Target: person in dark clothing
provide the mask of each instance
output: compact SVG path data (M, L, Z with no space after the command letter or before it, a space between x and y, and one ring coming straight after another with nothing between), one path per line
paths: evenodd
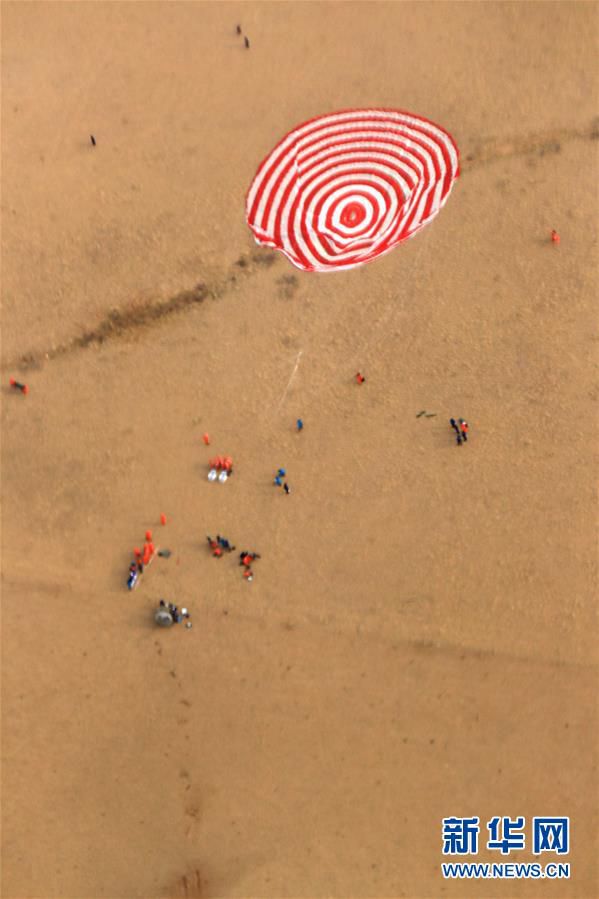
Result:
M168 605L168 610L173 618L174 623L180 623L182 620L182 614L174 604L170 603Z
M286 481L283 485L284 490L287 495L290 493L290 488Z
M134 560L130 565L127 583L128 590L132 590L136 586L139 576L138 567L137 569L137 564Z
M462 444L462 435L458 426L454 418L450 418L450 424L456 433L456 438L458 446Z
M220 537L218 534L216 539L219 545L225 550L231 552L235 550L235 547L231 545L228 539Z

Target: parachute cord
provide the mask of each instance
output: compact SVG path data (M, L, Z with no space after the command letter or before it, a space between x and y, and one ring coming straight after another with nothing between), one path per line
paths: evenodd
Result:
M375 326L370 336L370 338L360 352L360 359L363 360L365 358L367 350L371 347L375 337L382 327L386 325L391 315L398 310L398 306L403 311L399 304L391 302L387 311ZM410 273L411 280L413 280L417 272L423 254L426 237L426 233L418 235L421 239L421 244L415 255L414 261ZM362 366L365 364L360 362Z
M372 345L376 335L388 322L393 313L397 313L398 308L398 304L394 303L390 303L389 307L383 317L375 326L369 339L360 352L360 360L364 359L367 351ZM280 400L273 412L273 417L278 413L284 403L296 374L304 351L300 350L296 358L295 363L286 387ZM420 234L421 244L416 254L410 273L412 281L417 273L424 253L426 234Z
M288 382L284 392L279 403L274 412L275 415L280 409L286 397L296 373L302 356L303 350L300 350L297 356L295 364Z

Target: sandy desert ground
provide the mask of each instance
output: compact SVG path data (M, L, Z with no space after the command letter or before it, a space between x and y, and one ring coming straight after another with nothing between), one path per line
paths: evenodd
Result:
M597 647L595 526L597 191L597 4L588 3L45 3L2 3L2 895L8 899L128 899L132 897L537 897L591 899L599 895L597 823ZM244 220L244 196L260 160L288 130L311 117L345 107L405 108L436 121L456 136L464 167L447 206L431 226L387 256L355 271L323 275L298 272L282 256L256 246ZM452 815L570 815L572 879L559 881L451 882L441 879L441 818ZM173 556L156 561L134 594L123 587L131 551L149 527ZM218 532L263 555L251 585L231 558L211 559L204 535ZM151 612L160 596L191 608L194 629L155 630ZM209 452L231 453L237 472L225 486L207 483ZM446 421L453 414L471 422L470 444L457 450ZM284 464L294 491L288 498L272 487L272 472ZM7 388L9 376L28 381L27 398ZM252 41L248 52L234 30L238 22ZM368 376L362 388L352 378L358 368ZM528 848L509 859L532 860Z

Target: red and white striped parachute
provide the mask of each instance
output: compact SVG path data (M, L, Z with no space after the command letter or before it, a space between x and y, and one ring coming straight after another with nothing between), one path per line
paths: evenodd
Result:
M308 271L324 271L348 269L361 265L389 251L426 225L443 206L459 173L459 152L453 139L444 129L418 116L396 110L366 109L341 112L313 119L290 132L261 164L250 188L246 203L246 217L257 243L281 250L296 267Z

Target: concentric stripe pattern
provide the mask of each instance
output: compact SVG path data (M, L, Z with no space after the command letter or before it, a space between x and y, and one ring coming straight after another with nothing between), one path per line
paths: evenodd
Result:
M261 164L248 193L246 205L247 221L258 243L281 250L297 268L308 271L327 271L353 268L374 259L413 235L431 220L445 203L459 171L459 153L452 136L434 123L402 111L371 109L345 111L311 120L288 134Z

